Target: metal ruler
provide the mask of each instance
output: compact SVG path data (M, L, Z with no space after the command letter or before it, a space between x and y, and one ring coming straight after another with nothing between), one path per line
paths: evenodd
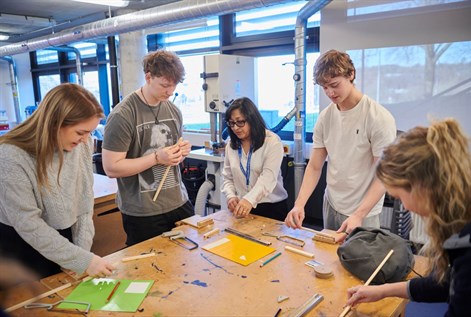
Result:
M309 299L301 306L291 314L290 313L290 317L300 317L304 316L310 311L323 301L324 297L319 294L315 294Z
M250 240L254 242L259 243L263 245L268 246L272 244L271 242L264 241L257 239L257 238L245 233L243 233L234 229L230 228L226 228L225 231L233 234L246 239Z

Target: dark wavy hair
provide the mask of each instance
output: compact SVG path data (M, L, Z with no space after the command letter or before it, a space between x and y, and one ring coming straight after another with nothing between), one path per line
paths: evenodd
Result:
M265 122L253 101L246 97L242 97L233 101L225 113L225 118L226 122L230 120L233 110L239 109L240 113L244 115L246 121L250 126L250 135L253 147L254 152L262 146L264 142L266 135L266 126ZM230 145L232 149L237 149L241 144L240 140L230 127L228 127L230 138Z

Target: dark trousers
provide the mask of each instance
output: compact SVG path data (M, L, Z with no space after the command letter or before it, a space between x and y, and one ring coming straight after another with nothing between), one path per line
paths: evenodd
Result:
M13 259L17 261L21 264L35 272L42 278L61 272L60 266L54 262L50 261L33 248L33 247L23 240L13 227L0 223L0 248L1 256ZM60 230L56 230L65 238L72 242L72 232L71 228ZM61 252L58 249L57 252Z
M154 237L159 235L174 228L176 222L194 215L194 209L191 203L188 201L178 208L164 214L154 216L140 217L127 215L122 213L123 226L127 236L126 242L127 246L130 246Z
M287 200L283 200L283 201L275 203L261 203L257 205L257 208L253 209L252 208L251 214L253 214L281 221L284 221L288 213Z

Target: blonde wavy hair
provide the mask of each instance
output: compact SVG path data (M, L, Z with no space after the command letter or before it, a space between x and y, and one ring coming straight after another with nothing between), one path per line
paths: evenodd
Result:
M93 94L83 87L79 85L70 83L64 83L53 88L47 93L35 112L26 120L0 138L0 144L12 144L22 149L31 155L36 159L38 184L47 188L49 187L47 171L48 167L52 162L54 154L56 151L59 156L59 173L63 163L63 151L59 133L61 127L74 125L92 118L93 117L104 118L103 109ZM57 177L59 181L59 174Z
M423 248L422 253L430 258L432 265L429 270L438 282L446 280L449 260L443 248L444 241L454 234L459 232L465 225L471 221L471 158L469 148L469 141L455 119L445 119L433 123L428 127L416 127L400 135L395 142L385 149L377 167L376 176L387 186L401 188L411 193L424 207L430 213L426 220L426 231L430 239Z

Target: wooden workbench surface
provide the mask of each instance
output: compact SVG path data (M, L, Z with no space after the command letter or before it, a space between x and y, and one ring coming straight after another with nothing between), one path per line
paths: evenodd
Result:
M118 313L99 311L92 311L87 316L274 316L278 308L282 308L280 316L288 316L315 294L320 293L325 299L307 316L337 316L342 312L346 299L346 289L362 282L350 274L341 266L336 253L337 246L311 240L312 233L305 231L288 229L283 223L269 219L255 216L236 220L229 212L221 211L209 216L214 219L214 226L200 229L185 225L177 228L184 231L189 238L199 243L200 248L190 251L160 236L107 256L110 261L117 264L118 270L113 278L124 279L152 279L156 281L137 313ZM235 229L273 243L273 247L282 252L281 256L261 268L258 261L247 266L243 266L203 250L201 247L224 237L227 233L221 232L204 241L203 234L214 228L224 229L229 226ZM333 270L334 276L326 280L315 277L313 269L303 264L310 259L284 250L284 246L291 245L273 238L260 235L263 231L288 234L306 240L306 245L301 249L315 254L315 259ZM375 303L361 304L347 316L397 316L403 311L406 301L396 298L388 298ZM58 287L74 279L62 273L57 275L43 279L41 283L51 289ZM21 308L13 312L11 316L65 316L65 314L47 312L43 309L27 310ZM121 258L155 251L156 256L128 262L121 262ZM415 268L420 273L424 273L426 262L424 258L418 256ZM6 308L27 298L19 294L10 298ZM59 296L64 298L74 289L72 287L59 292ZM40 302L53 302L61 298L56 296ZM289 296L288 300L278 303L278 296Z

